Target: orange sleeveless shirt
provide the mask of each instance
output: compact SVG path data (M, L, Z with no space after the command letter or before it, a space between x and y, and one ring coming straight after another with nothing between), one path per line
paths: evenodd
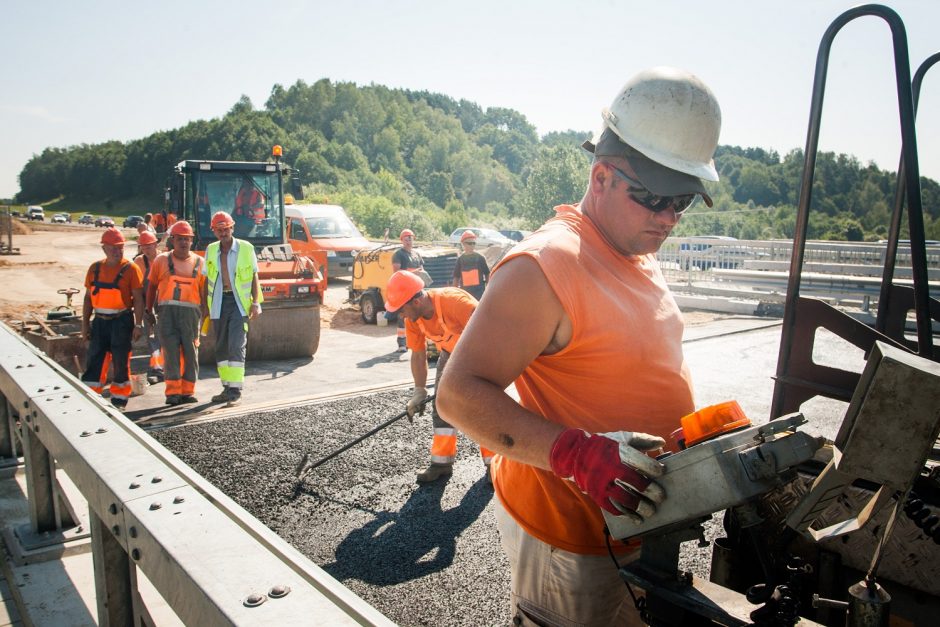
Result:
M684 321L653 255L625 256L613 249L593 224L575 205L556 206L556 216L512 250L499 265L525 254L537 262L572 323L572 336L568 346L556 354L536 358L515 382L522 406L556 423L590 432L637 431L668 437L680 424L680 418L694 410L692 386L681 345ZM600 509L571 482L559 478L552 473L497 455L494 476L495 490L507 511L530 535L561 549L580 554L605 554L604 521Z

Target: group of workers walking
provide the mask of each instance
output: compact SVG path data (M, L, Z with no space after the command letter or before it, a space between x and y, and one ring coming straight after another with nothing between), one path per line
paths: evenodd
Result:
M204 258L191 251L195 234L187 221L175 221L166 233L172 244L166 252L157 255L158 236L147 228L139 229L139 255L132 261L124 257L125 239L121 231L111 227L102 234L101 243L106 258L91 265L86 275L82 317L82 334L89 344L82 382L101 393L109 365L113 367L109 397L113 406L124 410L131 392L130 356L133 342L146 332L150 354L148 378L152 383L163 379L167 404L172 406L196 402L195 389L198 373L198 346L201 332L214 332L215 354L222 391L211 398L213 403L239 403L244 382L248 320L261 314L262 296L257 276L259 267L252 244L233 238L234 221L228 213L219 211L212 216L211 228L217 239L207 247Z
M652 515L666 496L654 480L664 467L646 453L673 446L668 436L694 407L691 379L682 350L683 319L654 255L697 197L713 205L701 180L718 181L713 159L722 123L717 99L700 79L684 71L659 66L632 77L602 113L603 129L583 146L593 157L586 192L579 203L555 207L555 216L506 254L492 272L474 249L472 233L461 238L464 250L453 276L456 287L430 287L411 231L404 230L387 287L386 312L399 315L398 350L410 351L414 390L406 408L411 416L427 403L427 341L439 347L430 466L416 477L421 483L452 474L459 429L478 443L498 500L495 505L500 539L510 564L513 625L588 625L641 624L608 550L621 565L638 557L638 543L608 542L602 511L640 521ZM102 352L112 351L116 371L111 399L119 407L127 400L127 360L130 344L143 330L144 314L158 308L157 328L165 350L167 387L184 403L192 393L187 373L171 388L176 365L167 344L195 344L199 305L215 324L220 376L229 391L238 390L244 373L244 336L237 320L257 313L257 277L239 272L255 258L231 240L230 216L212 226L220 241L208 250L205 263L192 259L186 238L151 263L145 308L142 302L142 270L123 259L121 234L109 230L101 240L106 258L89 268L85 310L94 310L86 382L98 382ZM506 392L513 384L519 400ZM194 297L197 283L204 296Z

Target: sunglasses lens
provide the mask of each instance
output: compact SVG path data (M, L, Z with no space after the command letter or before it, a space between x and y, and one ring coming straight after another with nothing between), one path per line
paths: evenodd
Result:
M649 210L657 213L672 208L676 214L681 214L695 202L696 194L691 194L676 196L658 196L647 191L644 193L631 193L635 201Z

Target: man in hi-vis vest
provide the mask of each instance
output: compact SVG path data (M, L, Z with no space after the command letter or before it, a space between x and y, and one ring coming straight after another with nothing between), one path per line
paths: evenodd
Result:
M89 266L85 280L85 293L82 310L82 337L88 344L85 368L81 380L97 393L102 393L110 363L115 367L110 390L111 404L119 409L125 409L131 393L130 362L133 341L138 338L142 330L143 303L142 278L139 267L124 257L125 238L119 230L108 227L101 236L101 246L106 257Z
M204 285L204 317L211 318L215 341L215 353L218 371L223 390L212 398L212 402L232 405L239 402L244 384L248 320L261 314L262 297L258 279L258 264L253 244L233 237L234 220L227 212L219 211L214 214L211 220L211 227L218 240L207 247L205 271L207 279Z

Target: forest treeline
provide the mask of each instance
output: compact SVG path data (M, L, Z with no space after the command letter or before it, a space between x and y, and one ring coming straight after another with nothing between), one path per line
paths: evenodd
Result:
M17 202L36 203L59 198L61 207L71 202L97 202L110 210L151 200L155 209L161 206L164 187L174 165L184 159L264 161L274 144L281 144L310 201L342 204L370 237L410 226L422 240L439 239L461 225L532 229L543 222L557 204L581 200L591 160L579 146L590 131L553 132L541 137L522 113L507 108L487 107L441 94L325 80L275 87L261 110L244 95L222 118L198 121L137 140L46 149L23 166ZM707 184L715 203L712 209L700 202L688 211L675 233L725 235L746 239L792 238L803 163L802 150L796 149L783 156L772 150L721 145L714 158L722 181ZM857 241L884 239L895 192L895 174L843 154L818 154L809 238ZM940 240L940 184L923 176L922 192L927 238Z

